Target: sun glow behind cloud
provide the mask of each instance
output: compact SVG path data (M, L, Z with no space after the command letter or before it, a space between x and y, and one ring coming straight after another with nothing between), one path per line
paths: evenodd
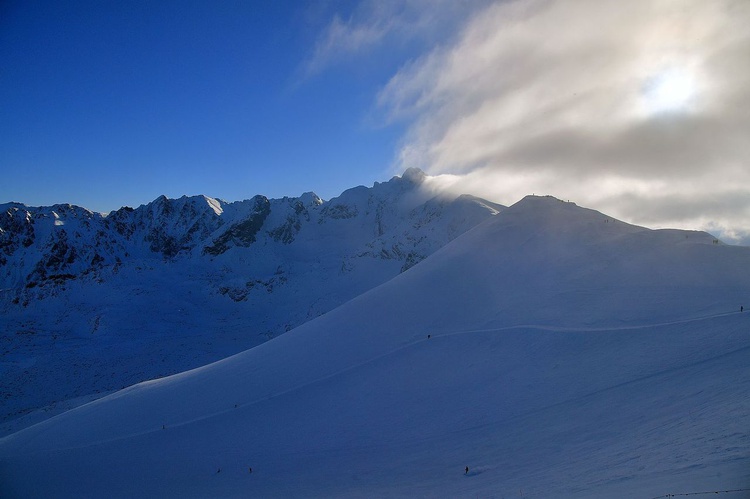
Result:
M642 91L642 100L645 114L650 115L674 112L676 113L688 111L696 98L696 84L693 77L681 70L669 69L656 75L647 82Z
M507 204L529 193L549 193L603 210L632 221L657 226L734 228L734 233L750 233L750 187L738 188L746 194L737 196L738 186L750 186L750 140L750 114L744 104L750 99L750 39L746 26L750 24L750 2L723 0L707 2L700 0L628 2L594 0L523 0L512 2L497 2L476 12L452 43L439 46L403 66L384 87L377 100L389 120L410 123L394 169L417 166L434 175L450 174L456 189L473 191Z

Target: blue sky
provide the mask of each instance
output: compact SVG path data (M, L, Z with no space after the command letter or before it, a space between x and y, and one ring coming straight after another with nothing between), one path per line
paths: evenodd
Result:
M0 29L0 54L4 68L0 77L2 115L0 157L4 170L0 201L17 201L32 205L68 202L103 211L149 202L159 195L204 194L233 201L261 193L274 198L313 190L327 199L354 185L369 184L388 176L399 126L384 126L371 114L377 89L397 66L396 57L370 57L367 65L332 65L319 72L309 69L317 39L335 14L346 16L351 7L343 2L316 5L294 1L200 2L28 1L5 4Z
M349 187L384 181L410 167L420 167L445 187L509 205L529 193L551 194L644 226L704 229L731 241L750 242L750 60L750 3L745 0L615 1L588 0L130 1L8 1L0 3L0 202L15 200L34 206L68 201L100 212L149 202L160 195L204 194L234 202L260 193L271 197L296 196L310 189L327 200Z

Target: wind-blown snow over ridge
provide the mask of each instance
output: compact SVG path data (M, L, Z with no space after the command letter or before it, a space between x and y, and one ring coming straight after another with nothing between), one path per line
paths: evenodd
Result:
M78 408L0 440L0 478L11 495L235 497L535 497L539 498L656 497L662 494L750 488L750 364L750 316L738 310L750 290L750 248L721 245L705 232L655 231L623 223L554 198L528 197L463 234L410 270L271 341L203 368L139 385Z
M51 281L64 272L70 279L99 270L104 266L135 258L168 259L179 257L220 256L235 247L248 247L258 239L263 245L278 243L290 246L298 237L307 242L318 237L317 232L309 228L317 225L329 227L324 233L342 233L347 249L382 248L383 256L394 257L408 267L445 242L445 237L454 237L487 216L498 212L502 206L470 196L438 197L420 188L425 174L418 170L407 170L402 177L395 177L385 184L353 188L326 203L311 192L297 198L270 199L259 195L249 200L231 203L203 196L186 197L172 200L163 196L136 209L125 207L106 216L73 205L58 205L36 208L14 203L0 204L0 259L4 272L0 273L0 287L13 291L14 299L18 300L41 295L21 290L48 286L50 295L57 291ZM434 218L442 218L441 224L429 224ZM436 229L445 233L431 239Z
M69 205L34 208L15 203L0 205L0 329L4 346L0 365L0 420L8 420L43 406L46 410L32 415L34 421L53 414L69 404L67 400L104 393L136 383L203 365L259 344L325 312L417 264L452 239L501 210L502 206L470 196L440 197L422 187L424 173L414 170L372 187L355 187L326 202L311 192L296 198L269 199L260 195L244 201L230 203L204 196L169 199L163 196L140 208L122 208L106 216ZM15 422L9 430L30 422L26 419Z

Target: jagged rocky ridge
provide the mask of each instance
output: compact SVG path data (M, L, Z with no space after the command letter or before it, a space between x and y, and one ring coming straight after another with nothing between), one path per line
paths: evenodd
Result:
M8 420L38 408L77 397L110 391L133 383L195 367L258 344L319 315L407 270L459 235L502 210L502 206L470 196L440 197L424 187L425 174L418 170L407 170L403 175L369 188L359 186L325 202L312 192L293 198L271 199L258 195L249 200L231 203L203 196L169 199L163 196L136 209L125 207L105 216L70 204L35 208L18 203L0 204L0 324L3 336L0 391L0 419Z
M302 231L305 245L323 235L332 246L327 251L338 253L345 267L348 259L371 257L400 262L400 271L406 270L436 249L485 218L499 211L503 206L466 195L453 199L429 196L418 189L425 176L420 170L408 170L404 176L370 188L359 186L326 203L312 192L297 198L270 199L260 195L249 200L231 203L203 196L169 199L164 196L136 209L125 207L106 215L68 204L48 207L28 207L19 203L0 204L0 286L18 302L21 298L40 298L60 291L60 281L84 277L107 267L138 259L159 260L166 265L178 259L221 256L234 248L242 248L252 253L258 253L253 246L293 245ZM38 287L45 289L48 293L26 291Z

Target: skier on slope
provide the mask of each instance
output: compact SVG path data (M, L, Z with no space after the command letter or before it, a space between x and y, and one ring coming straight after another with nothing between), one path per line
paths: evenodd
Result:
M467 465L465 468L465 475L467 475L469 471L469 467Z

